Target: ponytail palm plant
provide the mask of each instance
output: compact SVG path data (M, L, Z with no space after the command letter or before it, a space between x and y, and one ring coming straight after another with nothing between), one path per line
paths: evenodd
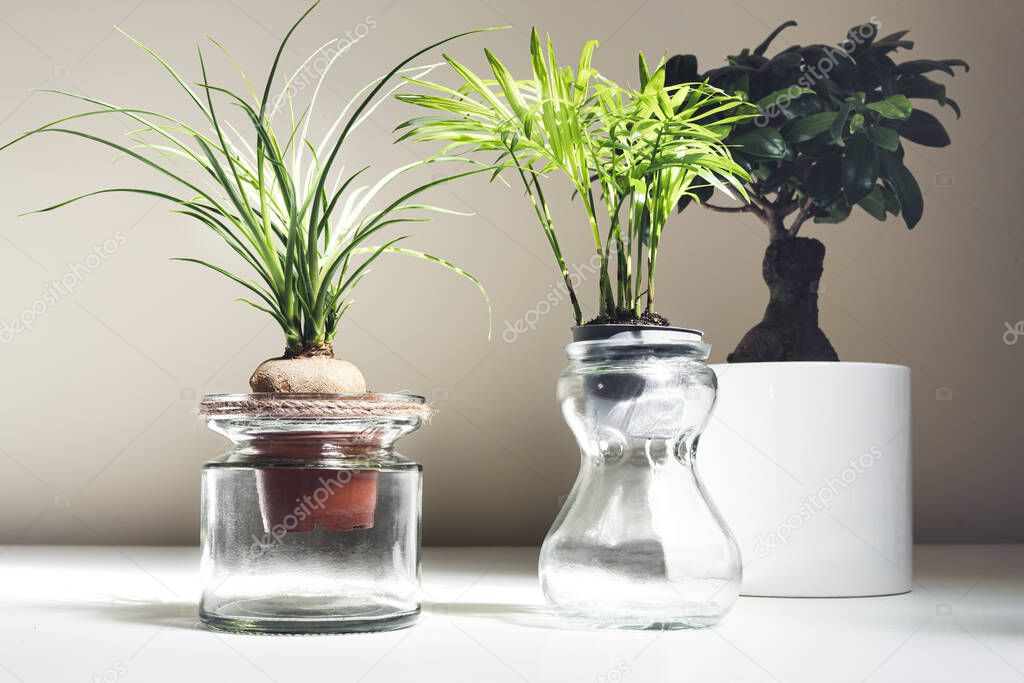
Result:
M489 169L483 164L462 160L468 168L390 194L399 196L382 202L380 196L417 167L453 159L437 157L392 169L371 185L359 185L369 168L345 169L343 144L374 115L377 106L404 84L393 84L398 76L424 77L434 66L407 66L429 50L475 31L452 36L421 49L363 88L342 108L325 134L318 139L308 137L314 108L331 67L346 50L334 50L304 107L297 111L295 84L311 70L331 43L312 53L274 95L274 84L284 49L298 26L317 7L315 3L292 25L279 46L260 96L241 69L242 93L209 82L202 49L198 57L201 80L190 85L159 55L128 36L157 62L184 95L202 122L194 128L181 117L141 108L120 106L70 92L46 91L86 103L92 109L55 120L20 136L0 149L32 136L53 133L85 139L106 146L171 180L176 190L133 187L102 188L38 210L50 211L92 196L110 193L135 193L170 201L174 211L194 219L220 237L252 271L251 277L195 257L177 259L208 267L246 289L249 296L240 300L273 317L285 334L285 358L331 357L339 324L352 302L351 293L367 274L372 263L385 254L399 254L435 262L471 281L487 298L480 281L453 264L430 254L399 246L409 235L380 237L386 228L426 220L424 213L443 210L414 200L429 188ZM69 126L102 115L123 117L134 127L126 141L112 140ZM224 115L226 103L246 124L236 127ZM212 38L211 42L233 63L230 54ZM287 117L285 125L274 120Z
M561 247L545 190L551 174L562 173L581 202L600 268L598 316L593 322L668 323L654 312L656 263L662 234L671 211L683 197L695 197L698 190L706 186L743 196L747 173L734 161L723 140L735 124L756 114L751 106L702 82L666 86L664 62L651 73L641 54L639 88L625 88L602 76L591 64L597 41L587 42L575 68L559 66L550 37L543 48L537 29L533 29L530 46L532 73L525 79L515 79L500 60L485 50L491 73L483 78L447 55L443 57L462 83L455 89L411 75L405 78L423 90L398 94L397 99L437 112L402 123L403 139L445 143L438 158L484 152L497 155L489 165L514 171L528 196L561 272L577 325L583 324L583 312Z

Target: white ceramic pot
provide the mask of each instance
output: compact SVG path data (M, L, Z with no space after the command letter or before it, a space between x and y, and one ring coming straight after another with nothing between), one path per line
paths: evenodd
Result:
M889 595L910 591L912 579L911 424L909 367L887 364L831 362L713 364L719 383L718 401L697 449L698 470L712 498L736 537L744 558L743 595L791 597L843 597Z

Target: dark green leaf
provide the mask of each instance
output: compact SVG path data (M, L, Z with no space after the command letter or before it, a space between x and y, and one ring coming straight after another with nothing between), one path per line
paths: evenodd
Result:
M886 217L885 199L883 193L882 187L876 185L871 192L859 201L858 205L877 220L884 221Z
M850 142L841 164L841 185L848 204L855 204L870 193L878 176L879 168L878 156L875 148L865 135L856 135Z
M877 35L878 24L872 23L866 23L852 27L847 33L847 39L855 46L853 52L855 55L870 47Z
M710 70L704 73L704 78L721 88L726 85L725 81L738 78L742 75L754 71L754 69L748 66L736 64L730 64L730 65ZM735 88L723 88L733 92Z
M800 86L790 86L788 87L779 89L760 99L754 105L763 112L771 114L770 108L774 106L783 107L788 107L790 102L794 101L806 94L814 95L816 91Z
M914 110L907 121L894 124L894 128L898 131L901 136L915 143L931 147L944 147L949 145L951 141L949 136L945 129L935 116L921 110Z
M920 220L923 214L923 198L918 184L910 172L895 154L885 151L880 151L881 167L882 176L896 196L899 202L901 214L908 228L912 229Z
M841 159L837 156L831 156L808 166L805 180L807 192L816 202L821 203L827 202L841 191L840 172Z
M912 102L903 94L897 94L888 97L882 101L867 103L867 107L877 112L882 116L889 119L906 120L910 115L913 110Z
M881 41L874 43L871 47L864 51L864 57L874 57L881 56L898 49L913 49L914 45L914 41L898 40L891 41Z
M787 126L785 133L785 139L792 143L797 143L809 140L830 129L833 122L837 114L836 112L820 112L797 120Z
M896 68L896 72L901 75L913 76L937 70L943 71L951 76L956 75L952 67L956 66L964 67L965 71L969 71L969 66L966 61L959 59L954 59L934 60L922 59L920 60L912 60L899 64Z
M851 103L845 102L841 106L836 116L831 125L830 132L833 143L838 146L845 146L843 130L852 108Z
M782 136L776 129L769 127L755 129L749 132L730 139L728 144L736 146L737 151L753 156L774 159L784 159L789 153L789 148Z
M671 86L686 83L700 82L702 80L699 75L696 55L688 54L674 56L667 61L665 67L665 82L666 86ZM645 84L641 83L641 90Z
M899 215L900 208L898 199L893 191L887 187L882 186L882 192L885 204L885 209L887 213L895 216Z
M822 212L817 214L814 219L814 223L840 223L847 219L851 211L851 207L841 198L831 204Z
M802 62L802 58L798 53L792 52L784 52L777 55L759 68L758 73L769 73L773 76L783 78L788 76L791 77L801 75L800 66Z
M951 107L956 113L958 119L961 115L961 111L957 102L947 97L945 86L922 75L899 78L895 87L909 98L921 98L935 100L941 105Z
M868 138L877 146L889 151L895 151L899 145L899 134L891 128L883 126L871 126L866 132Z
M774 39L785 29L792 26L797 26L797 22L794 20L789 20L779 26L761 43L753 50L753 55L763 55Z

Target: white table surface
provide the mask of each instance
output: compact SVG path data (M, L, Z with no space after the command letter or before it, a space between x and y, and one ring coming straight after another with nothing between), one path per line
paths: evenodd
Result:
M333 636L239 636L203 631L196 619L198 551L194 548L126 547L0 547L0 682L122 681L126 683L267 681L316 683L428 681L645 683L651 681L778 681L979 682L1024 681L1024 546L999 546L918 546L915 553L915 590L910 594L887 598L829 599L741 598L722 626L711 630L674 632L597 632L562 629L543 606L535 575L537 551L533 548L430 548L424 555L425 614L415 628L389 633Z

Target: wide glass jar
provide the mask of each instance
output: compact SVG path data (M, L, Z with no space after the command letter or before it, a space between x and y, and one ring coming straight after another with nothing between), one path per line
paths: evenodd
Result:
M232 441L232 449L203 466L201 620L210 627L230 631L281 633L329 633L389 630L412 625L419 615L421 466L394 452L394 441L418 428L429 412L422 397L404 395L248 394L207 396L200 409L209 427Z
M709 418L716 395L716 376L705 363L710 347L698 332L676 328L641 328L617 325L577 327L576 341L566 348L571 363L559 379L558 396L564 416L580 446L581 467L578 479L542 546L539 567L542 589L549 604L564 617L590 627L654 629L692 628L713 625L722 619L737 598L741 577L741 562L737 545L704 489L695 467L699 435Z

